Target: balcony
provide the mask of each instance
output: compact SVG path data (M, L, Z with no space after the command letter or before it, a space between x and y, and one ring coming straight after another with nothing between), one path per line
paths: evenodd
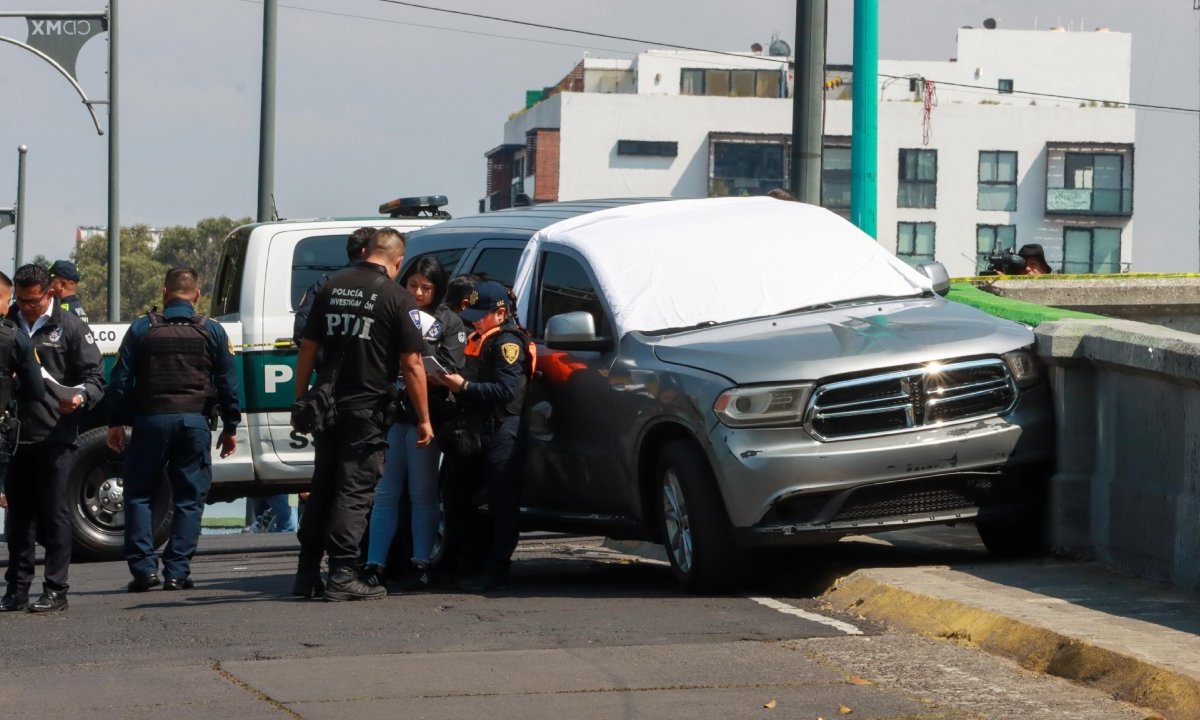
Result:
M1089 188L1046 188L1046 215L1131 216L1133 211L1133 190L1125 188L1121 189Z

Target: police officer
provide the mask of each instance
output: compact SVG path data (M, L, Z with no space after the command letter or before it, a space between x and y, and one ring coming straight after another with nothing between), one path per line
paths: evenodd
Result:
M50 288L62 310L75 313L83 322L88 323L88 316L77 295L77 284L80 279L80 275L75 264L66 260L57 260L50 266Z
M305 393L314 368L318 368L318 383L331 383L336 404L336 422L314 436L315 455L313 488L299 528L300 550L293 594L310 598L322 593L330 601L374 599L387 595L383 586L371 587L359 578L356 567L361 542L386 449L387 415L397 374L402 374L417 422L418 447L429 446L433 435L428 412L426 380L420 355L425 343L409 312L417 310L409 292L394 282L404 258L404 239L395 229L383 228L373 231L362 262L333 274L318 295L307 323L298 355L295 388L298 401ZM329 554L329 577L327 586L319 578L322 552Z
M295 313L294 322L294 342L297 346L301 345L303 332L313 305L321 290L331 275L325 274L310 286L301 298ZM364 250L375 229L370 227L363 227L356 230L348 236L346 245L347 261L347 267L352 266L362 260Z
M17 420L17 400L24 402L37 401L44 393L44 385L29 338L8 318L4 317L0 319L0 508L7 507L4 483L12 456L17 447L19 424ZM4 273L0 271L0 308L7 309L11 303L12 293L12 280ZM0 613L21 608L6 595L0 602Z
M124 479L125 555L133 579L127 585L128 592L143 592L160 584L158 561L154 548L151 503L166 468L172 493L173 511L170 538L163 552L163 590L191 589L190 562L197 545L204 505L212 479L208 413L215 398L224 425L216 443L224 459L236 450L236 430L241 418L234 352L223 326L195 312L194 307L200 296L198 273L190 268L174 268L165 275L162 312L153 311L135 320L124 336L111 374L107 406L107 447L120 454L126 447L125 420L131 416L133 431Z
M459 587L472 593L497 589L506 581L511 557L519 538L519 504L521 475L524 461L525 429L522 418L528 379L532 376L534 356L529 339L516 323L509 292L496 282L479 282L469 297L470 305L459 314L466 323L472 324L475 330L468 339L463 373L444 375L437 379L455 393L463 413L477 417L476 427L483 428L482 451L471 456L453 452L452 443L443 443L447 472L451 482L452 512L464 544ZM485 485L491 520L490 538L483 533L485 526L475 514L473 498L480 484Z
M78 434L78 412L99 403L104 394L103 363L90 330L75 314L61 310L51 293L48 269L39 265L23 265L14 276L16 303L8 315L30 339L43 368L53 382L46 381L47 391L38 401L21 403L18 414L22 432L7 482L9 567L5 575L8 595L15 607L25 603L34 574L35 538L46 548L43 594L28 606L32 612L66 610L71 546L71 509L67 491L68 465Z

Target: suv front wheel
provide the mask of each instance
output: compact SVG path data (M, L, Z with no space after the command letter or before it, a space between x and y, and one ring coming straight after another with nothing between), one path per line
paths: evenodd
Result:
M721 592L733 589L737 585L740 553L734 544L730 526L710 467L699 451L686 442L674 441L664 446L659 456L656 475L658 481L660 531L674 575L681 586L687 591L697 593Z

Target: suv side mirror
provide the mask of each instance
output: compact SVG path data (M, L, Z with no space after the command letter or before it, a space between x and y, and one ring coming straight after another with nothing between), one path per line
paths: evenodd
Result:
M545 343L548 349L604 351L612 347L610 338L597 337L595 329L595 321L592 315L585 311L576 311L553 316L547 322L545 333Z
M945 296L949 293L950 285L949 276L947 271L943 264L939 262L920 264L916 269L931 280L933 292L941 296Z

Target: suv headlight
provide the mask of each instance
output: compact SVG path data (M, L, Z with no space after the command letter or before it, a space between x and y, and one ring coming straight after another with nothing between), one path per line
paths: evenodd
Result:
M732 388L721 393L714 405L714 412L723 424L730 427L748 427L797 424L801 421L808 395L812 388L811 384Z
M1005 353L1001 356L1019 387L1023 389L1030 387L1038 383L1041 378L1041 362L1035 353L1033 346L1023 348Z

